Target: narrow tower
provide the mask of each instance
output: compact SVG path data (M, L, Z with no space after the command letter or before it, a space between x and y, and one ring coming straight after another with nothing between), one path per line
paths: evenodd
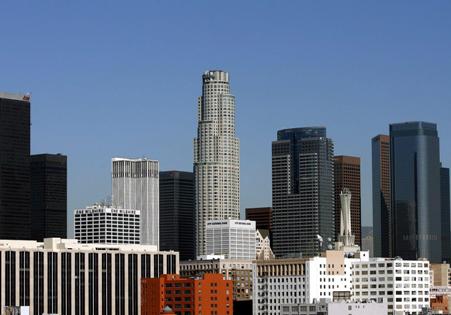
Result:
M235 97L230 93L229 76L227 72L216 70L204 72L202 79L202 95L198 99L198 125L197 136L194 140L194 162L196 217L196 249L197 255L205 255L205 230L207 220L228 219L239 219L240 212L239 193L239 141L236 136L235 125Z

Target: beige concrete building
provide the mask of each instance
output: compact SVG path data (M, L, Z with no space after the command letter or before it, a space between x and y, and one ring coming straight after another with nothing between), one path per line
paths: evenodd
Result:
M431 264L431 269L433 276L432 281L433 279L432 285L435 287L451 287L451 269L449 264L443 263L441 264Z

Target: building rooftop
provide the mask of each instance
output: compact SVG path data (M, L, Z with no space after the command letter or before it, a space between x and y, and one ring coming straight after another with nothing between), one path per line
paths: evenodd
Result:
M20 93L16 93L0 92L0 98L14 100L22 101L26 101L29 102L31 97L31 95L27 93L27 94Z

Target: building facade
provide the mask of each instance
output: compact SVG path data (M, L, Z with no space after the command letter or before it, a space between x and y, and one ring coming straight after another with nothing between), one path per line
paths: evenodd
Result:
M350 208L351 212L351 225L352 233L355 237L355 244L362 247L361 234L361 192L360 159L359 157L349 156L335 156L334 172L335 192L335 227L336 239L338 239L341 221L340 218L340 211L341 207L340 202L340 193L346 188L350 190L352 196Z
M421 122L407 122L407 123L390 124L391 182L391 194L393 217L393 243L394 255L407 259L426 258L432 262L441 262L442 258L441 212L440 189L440 167L439 140L436 125L431 123Z
M141 314L141 278L159 277L163 274L179 272L179 258L177 252L158 252L156 246L130 245L78 244L76 240L65 240L51 237L43 242L29 241L0 241L0 304L1 310L6 306L30 306L30 314L36 315L47 314L76 315L101 314L108 315L112 314L137 315Z
M421 314L423 308L429 307L430 282L429 267L429 262L425 260L412 260L392 259L376 258L366 262L354 262L352 276L352 295L355 300L362 299L381 298L388 302L388 315Z
M45 238L57 237L62 238L67 238L67 156L59 154L39 154L31 156L31 216L32 222L31 239L41 241Z
M253 283L252 276L253 264L252 260L240 260L224 259L224 257L209 255L194 261L182 261L180 264L180 275L183 277L201 277L206 274L211 273L216 274L220 274L227 280L232 280L233 284L233 300L238 301L252 300L252 293Z
M391 190L390 167L390 137L386 135L378 135L372 139L372 170L373 216L373 231L374 241L373 248L375 257L392 257L392 220L393 222L391 207Z
M248 220L212 220L207 222L206 229L206 246L208 254L219 255L223 255L227 259L236 259L251 260L256 258L256 235L255 222Z
M154 245L159 246L159 162L155 160L143 159L135 159L113 158L112 163L112 202L113 208L120 209L127 209L140 210L141 218L141 244L146 245Z
M101 205L94 205L83 209L78 209L74 211L74 227L75 237L80 243L89 244L140 244L140 210L116 209Z
M441 191L441 217L442 239L442 261L447 261L445 262L451 263L451 238L450 215L450 181L449 168L441 167L440 171Z
M201 279L183 278L175 274L168 274L154 279L144 279L142 282L142 288L143 300L142 315L158 315L163 314L168 307L176 314L189 314L222 315L233 314L232 284L232 280L224 280L223 274L204 274Z
M235 123L235 97L231 94L228 73L220 70L206 71L202 77L202 95L198 99L198 123L197 136L194 140L194 164L195 186L196 222L196 248L197 255L206 255L206 247L205 232L207 220L228 219L240 219L240 182L239 141L236 136Z
M245 214L246 220L256 221L256 229L259 230L268 230L270 234L271 232L271 226L272 208L270 207L261 207L257 208L246 208L245 210Z
M0 239L30 239L31 235L31 209L30 205L31 199L30 182L30 96L5 93L0 93L0 207Z
M194 191L194 175L192 172L170 171L160 172L159 180L160 184L160 244L160 250L172 250L180 252L180 260L195 259L195 214Z
M342 301L335 301L323 300L316 303L293 305L282 305L282 310L281 315L319 315L317 314L326 315L383 315L387 314L387 303L383 301L376 302L369 300L365 300L360 302Z
M318 235L325 239L335 239L335 231L334 210L335 206L334 195L334 149L332 140L327 137L325 127L312 127L281 130L277 132L277 141L272 142L272 245L274 253L277 257L300 256L313 256L321 251Z
M261 259L266 260L275 258L271 248L269 236L267 232L267 230L257 230L256 233L256 259Z

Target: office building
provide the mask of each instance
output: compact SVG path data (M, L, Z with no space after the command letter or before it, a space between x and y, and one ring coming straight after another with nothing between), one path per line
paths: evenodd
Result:
M383 315L387 314L387 303L383 301L363 300L358 302L348 301L332 301L323 299L314 303L310 303L294 305L282 305L281 315L319 315L317 314L326 315Z
M430 283L429 268L429 262L426 260L409 260L395 259L375 258L368 261L354 262L352 276L352 295L354 300L377 298L388 302L388 315L407 314L421 314L422 309L429 306Z
M144 159L135 159L113 158L112 163L112 202L113 208L120 209L127 209L140 210L141 220L141 244L146 245L154 245L159 246L159 162L155 160Z
M441 262L442 258L441 212L440 189L440 169L439 140L435 124L423 122L407 122L407 123L390 124L391 180L393 223L393 244L394 256L399 256L405 259L414 260L418 258L425 258L433 262Z
M206 247L205 232L207 220L240 219L240 182L239 141L236 135L235 124L235 97L231 94L228 73L220 70L206 71L202 77L202 95L198 99L198 123L197 136L194 140L194 164L195 186L196 222L196 249L197 255L206 255Z
M233 314L232 285L232 280L225 280L222 274L204 274L202 278L198 279L188 278L183 278L178 275L172 274L168 274L154 279L143 279L142 284L143 304L142 315L155 315L166 314L165 310L171 310L176 314L190 314L221 315Z
M440 171L441 189L441 217L442 239L442 261L447 261L445 262L451 263L451 241L450 210L450 183L449 168L441 167Z
M245 216L246 220L256 221L256 229L259 230L265 230L269 231L270 234L271 232L271 226L272 208L270 207L261 207L257 208L246 208L245 211Z
M325 252L323 256L319 257L305 258L294 258L263 260L257 260L253 272L253 304L254 314L259 315L280 315L283 311L283 305L297 305L309 303L314 303L322 299L334 300L339 299L350 299L352 288L352 262L369 261L368 252L357 252L352 256L345 252L340 250L331 250Z
M233 301L244 301L251 300L252 298L253 278L252 280L253 265L254 265L252 260L244 260L224 259L224 256L212 255L207 255L205 256L200 256L198 260L190 261L182 261L180 264L180 275L183 277L193 277L198 278L203 276L206 274L220 274L227 280L232 280L233 284Z
M449 264L447 263L431 263L430 268L432 272L432 283L433 287L449 287L451 290L451 269Z
M160 250L172 250L180 252L180 260L195 259L195 214L194 191L194 176L192 172L170 171L160 172L159 184L160 194Z
M0 239L30 239L31 235L31 217L30 168L30 97L27 95L21 95L5 93L0 92L0 193Z
M40 154L31 156L31 218L32 220L31 239L41 241L45 238L50 238L54 237L63 238L67 238L67 156L59 154Z
M350 190L352 197L350 206L351 214L351 225L352 233L355 237L355 245L362 246L361 237L361 194L360 159L359 157L349 156L335 156L334 172L335 190L335 227L336 239L338 239L341 221L340 218L340 193L346 188Z
M256 233L256 259L261 259L266 260L275 258L275 257L271 248L270 242L269 235L267 230L257 230Z
M1 273L0 306L1 310L6 306L30 306L30 314L36 315L47 314L91 314L108 315L112 314L135 315L141 314L141 278L157 278L164 274L174 274L179 272L179 258L177 252L158 252L156 246L148 245L117 245L95 244L80 244L75 240L67 240L55 238L48 238L44 242L28 241L16 241L0 240L0 267Z
M334 195L334 149L332 140L327 137L325 127L312 127L281 130L277 132L277 141L273 141L272 146L272 246L274 253L277 257L299 256L308 257L319 253L321 249L318 234L325 240L335 238L335 231L334 210L335 206Z
M378 135L372 139L372 177L373 211L373 229L374 243L373 245L375 257L392 257L392 224L391 199L390 163L390 137L386 135Z
M251 260L256 258L256 235L255 222L247 220L212 220L207 221L206 230L206 246L208 254L222 255L227 259L236 259Z
M74 210L74 227L75 237L80 243L89 244L140 244L140 210L120 209L116 209L102 205L95 205L82 209Z

